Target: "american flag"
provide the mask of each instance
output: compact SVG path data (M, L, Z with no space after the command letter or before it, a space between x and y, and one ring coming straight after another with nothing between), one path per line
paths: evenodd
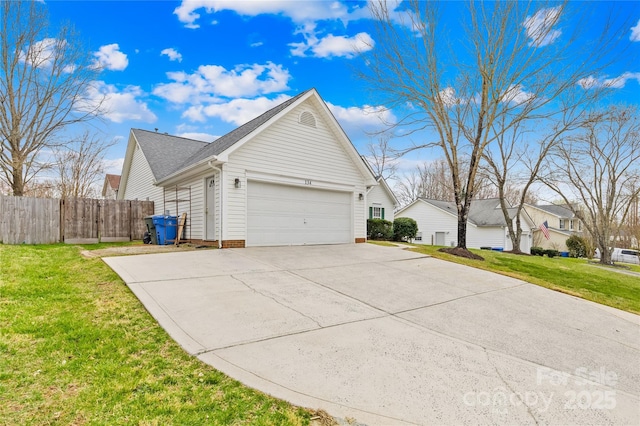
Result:
M551 239L550 238L550 235L547 221L546 221L539 225L539 228L542 232L547 240Z

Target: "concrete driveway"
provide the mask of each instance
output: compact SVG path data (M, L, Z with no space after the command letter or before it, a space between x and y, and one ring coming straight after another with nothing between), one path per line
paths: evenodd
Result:
M402 249L362 244L354 245L256 248L217 250L106 258L105 262L117 272L155 318L186 351L245 384L298 405L327 410L330 414L368 424L640 424L640 317L495 274L425 257Z

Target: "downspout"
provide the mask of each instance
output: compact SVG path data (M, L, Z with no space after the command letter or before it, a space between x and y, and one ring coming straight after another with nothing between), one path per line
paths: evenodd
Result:
M222 169L214 165L212 160L208 160L208 166L215 170L219 172L220 182L220 219L219 217L220 223L220 234L218 240L218 248L221 249L222 247L223 220L223 208L224 204L223 199L224 193L223 176Z

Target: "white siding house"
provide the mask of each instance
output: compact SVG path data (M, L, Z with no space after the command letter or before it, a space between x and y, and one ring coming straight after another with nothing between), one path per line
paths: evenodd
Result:
M408 217L414 219L418 226L418 233L414 243L443 246L455 246L457 242L457 211L454 203L435 200L419 199L395 213L397 217ZM495 249L512 250L512 245L498 199L472 200L467 225L467 248L475 248L490 247ZM522 233L520 250L526 253L530 252L532 220L526 214L521 214Z
M384 178L379 177L376 179L378 185L370 187L367 192L368 216L369 219L382 219L393 222L394 218L394 210L398 207L399 203L395 195L386 182Z
M124 187L119 196L124 199L151 199L156 202L156 214L168 209L176 216L184 211L171 211L171 204L166 202L168 192L171 199L190 197L190 239L216 241L222 247L317 244L364 242L366 236L367 188L377 184L354 147L316 91L311 89L294 97L211 143L200 142L136 129L132 130L123 172ZM186 203L179 204L178 210L186 208Z

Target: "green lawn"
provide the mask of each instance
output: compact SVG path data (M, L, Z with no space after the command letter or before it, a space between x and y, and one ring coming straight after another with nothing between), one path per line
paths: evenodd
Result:
M124 284L100 259L85 259L80 256L78 247L63 245L39 246L0 246L0 420L0 424L83 424L126 425L205 424L298 425L309 424L311 413L248 388L185 353L150 316Z
M536 256L526 256L483 250L470 250L486 259L482 261L466 259L440 252L437 246L416 245L414 250L438 258L495 272L513 277L548 288L577 296L599 303L638 314L640 314L640 277L622 274L608 269L590 265L585 259L579 259L556 257L552 258Z

